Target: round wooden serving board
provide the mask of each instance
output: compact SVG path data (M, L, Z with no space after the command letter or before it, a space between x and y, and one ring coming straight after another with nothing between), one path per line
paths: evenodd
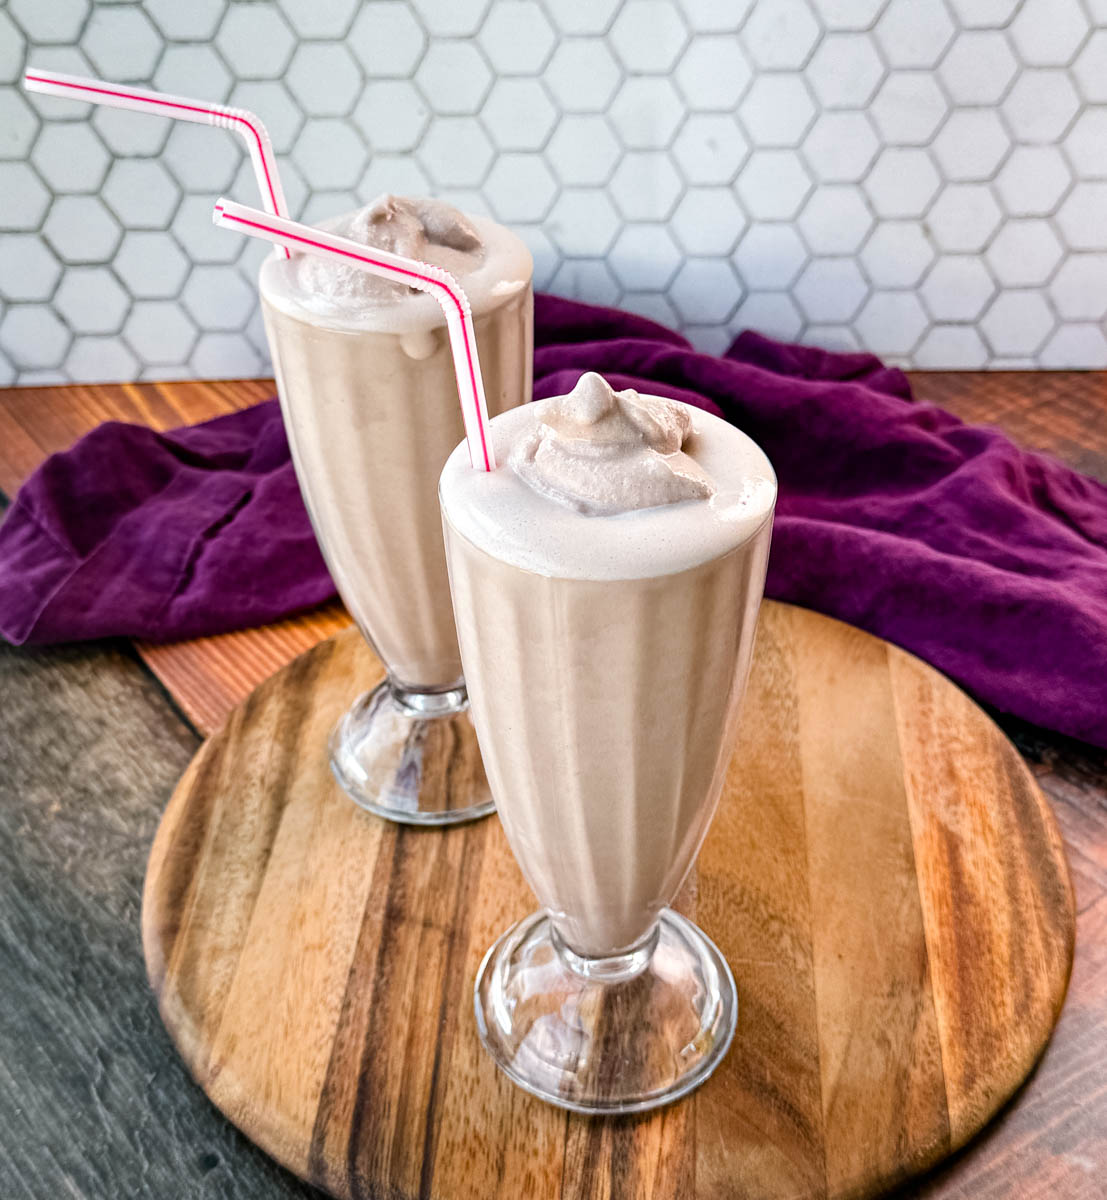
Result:
M731 962L741 1007L735 1044L717 1073L689 1099L641 1118L589 1119L542 1104L507 1082L479 1046L472 1009L473 978L484 951L508 925L535 908L495 818L446 831L393 826L355 808L330 779L325 735L351 699L381 676L381 668L355 630L317 646L258 688L201 749L175 791L155 839L146 880L142 926L148 970L166 1024L199 1085L243 1132L294 1172L342 1197L440 1197L445 1200L623 1197L862 1197L879 1193L948 1155L980 1129L1024 1079L1045 1045L1063 1002L1073 951L1074 903L1058 827L1024 764L993 723L958 689L917 659L853 628L796 608L766 603L740 738L717 817L678 907L697 920ZM442 785L480 768L474 744L427 748Z

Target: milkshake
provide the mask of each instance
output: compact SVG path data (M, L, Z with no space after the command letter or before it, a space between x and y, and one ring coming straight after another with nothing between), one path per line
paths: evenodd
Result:
M490 424L500 469L488 475L471 470L464 446L452 454L441 477L440 494L459 639L485 769L513 852L544 910L507 933L490 952L478 980L477 1011L483 1041L512 1079L548 1100L585 1111L631 1111L665 1103L700 1083L726 1051L737 1014L732 979L718 951L694 925L667 909L697 854L719 798L748 669L765 572L776 486L769 461L748 437L718 418L661 398L614 392L599 375L589 374L571 392L501 416Z
M458 737L468 723L465 689L450 599L436 491L440 469L463 434L453 362L442 310L432 297L348 266L310 255L268 258L259 274L264 319L295 470L316 534L339 593L355 621L386 667L388 682L356 703L332 738L332 764L342 786L365 808L405 821L443 823L476 815L491 807L484 785L472 804L423 795L418 763L429 720L459 720ZM532 261L524 244L507 229L430 199L384 196L366 208L323 224L332 233L442 267L457 278L470 299L490 415L518 405L530 397L532 360Z

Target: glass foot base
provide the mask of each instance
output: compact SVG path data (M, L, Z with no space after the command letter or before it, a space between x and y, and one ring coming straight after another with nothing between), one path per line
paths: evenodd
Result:
M377 815L400 823L441 826L465 822L491 813L494 809L470 716L464 687L441 693L417 693L401 690L386 682L360 697L336 724L328 743L331 768L340 786L356 804Z
M518 1085L547 1102L575 1111L594 1114L639 1112L667 1104L691 1092L709 1076L728 1051L736 1026L738 1004L733 975L717 948L694 924L667 908L644 943L616 959L581 959L565 947L544 911L533 915L506 932L488 952L478 973L475 991L476 1016L481 1040L500 1068Z

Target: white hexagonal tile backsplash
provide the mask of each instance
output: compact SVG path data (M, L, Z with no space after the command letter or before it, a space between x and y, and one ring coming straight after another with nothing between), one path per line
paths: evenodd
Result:
M187 1L9 0L0 10L0 382L249 374L269 369L253 284L264 248L215 229L208 219L216 193L256 200L250 165L236 139L215 130L21 93L17 81L26 62L220 100L258 112L269 125L293 215L316 221L387 190L431 192L514 225L535 253L537 284L565 295L623 307L679 326L703 349L720 350L741 327L841 348L867 347L901 363L932 367L1107 366L1107 6L1076 0L191 0Z

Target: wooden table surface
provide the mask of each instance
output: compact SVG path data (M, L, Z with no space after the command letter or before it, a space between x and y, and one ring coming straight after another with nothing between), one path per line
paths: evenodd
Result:
M166 647L110 642L36 650L0 646L0 1078L0 1197L292 1197L318 1194L276 1166L223 1119L191 1081L168 1041L145 980L139 937L139 899L148 848L162 808L204 733L256 682L346 621L337 605L275 627ZM959 1156L902 1195L933 1198L1091 1200L1107 1192L1107 754L1000 716L1052 803L1067 844L1079 909L1076 961L1066 1009L1041 1065L1002 1116ZM221 413L272 394L269 381L0 390L0 492L9 497L41 459L109 416L166 428ZM1107 375L1073 373L915 374L916 394L974 421L998 424L1024 445L1051 452L1084 471L1107 481Z

